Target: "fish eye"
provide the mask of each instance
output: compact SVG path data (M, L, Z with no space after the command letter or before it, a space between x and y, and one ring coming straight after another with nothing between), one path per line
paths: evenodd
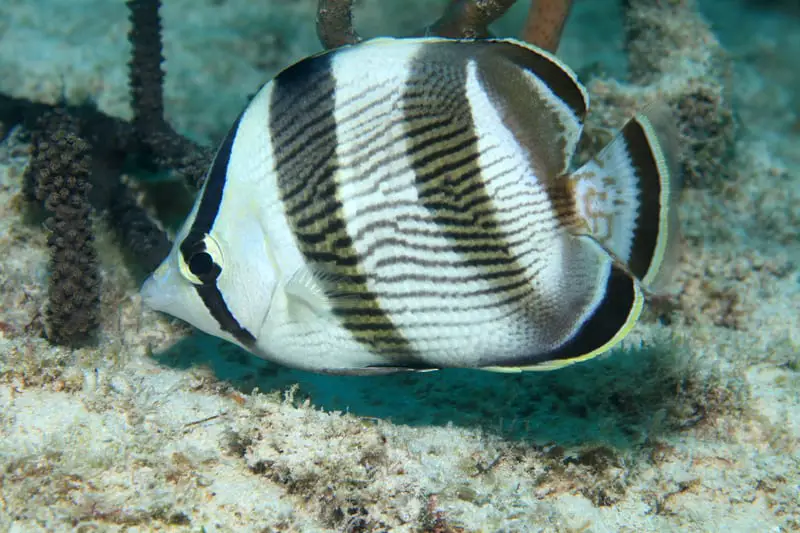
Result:
M187 280L196 285L212 284L222 272L222 255L220 247L216 240L211 235L192 232L181 243L179 259L181 273Z

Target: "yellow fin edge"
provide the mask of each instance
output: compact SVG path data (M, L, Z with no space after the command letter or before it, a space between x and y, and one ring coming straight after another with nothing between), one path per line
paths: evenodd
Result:
M658 174L665 178L660 189L660 205L665 207L659 212L659 228L662 228L657 238L654 254L649 269L641 282L647 287L651 286L657 278L663 264L672 229L670 222L673 207L671 196L675 193L672 183L673 175L665 154L659 141L659 137L649 118L643 114L639 114L636 118L645 131L648 139L657 140L649 143L658 168Z
M644 300L644 296L639 283L635 283L635 296L633 305L625 323L609 341L594 350L574 358L558 360L546 361L535 365L518 367L489 366L480 368L480 370L502 373L518 373L526 371L547 371L556 370L577 363L589 360L611 349L628 335L638 320L643 308Z

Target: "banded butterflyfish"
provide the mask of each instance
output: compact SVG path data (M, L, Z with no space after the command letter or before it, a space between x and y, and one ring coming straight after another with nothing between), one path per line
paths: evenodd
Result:
M553 55L517 40L375 39L309 57L284 70L262 88L243 111L219 147L199 195L168 256L141 289L144 303L279 364L318 372L363 374L459 367L507 371L550 369L591 358L616 345L637 323L646 295L661 288L673 266L677 239L675 149L668 114L653 111L634 116L597 156L576 170L570 168L587 111L589 96L574 74Z

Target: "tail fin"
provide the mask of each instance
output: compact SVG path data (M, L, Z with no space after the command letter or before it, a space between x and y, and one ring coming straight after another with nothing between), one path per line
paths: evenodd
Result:
M657 292L668 283L678 258L680 238L675 204L681 186L677 163L678 155L677 132L668 110L652 108L630 120L609 145L570 177L578 217L590 235L627 266L630 272L642 282L646 289Z

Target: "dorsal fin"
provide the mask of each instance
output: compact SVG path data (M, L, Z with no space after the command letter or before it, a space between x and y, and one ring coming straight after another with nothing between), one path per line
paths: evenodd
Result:
M552 54L523 42L508 39L487 41L484 47L478 48L475 53L481 84L499 110L505 124L514 134L517 140L529 155L530 164L537 179L550 181L555 180L567 173L582 130L589 103L588 94L573 72Z
M486 41L493 44L492 51L502 55L508 60L542 80L552 92L572 110L575 116L582 122L585 118L589 105L589 99L588 92L578 80L576 74L554 54L525 42L514 39L494 39Z

